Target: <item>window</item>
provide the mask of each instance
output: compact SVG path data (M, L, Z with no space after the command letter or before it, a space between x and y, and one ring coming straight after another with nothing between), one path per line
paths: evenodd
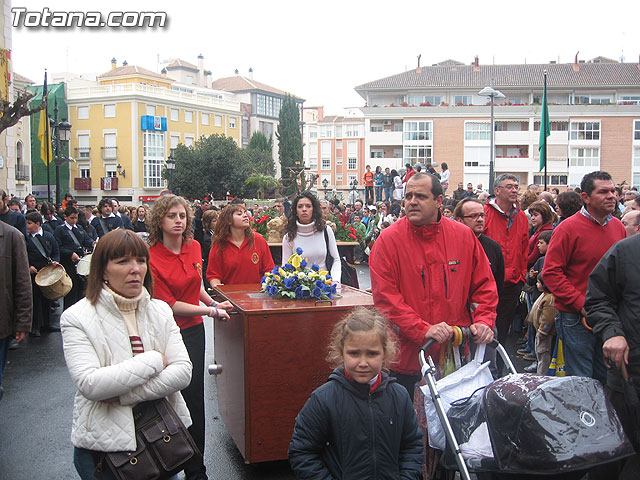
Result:
M357 175L355 174L348 174L347 177L347 181L350 186L353 184L354 180L357 180Z
M340 157L336 159L336 165L341 165L339 166L343 165L343 161L341 157Z
M564 186L568 185L568 174L553 174L551 175L547 175L547 186ZM534 184L542 186L544 183L544 174L534 174Z
M311 142L309 145L309 168L315 170L318 168L318 146L317 142Z
M565 121L552 121L551 124L551 131L568 131L568 126L569 122ZM534 121L534 131L539 131L540 129L540 121L536 121L535 123Z
M201 115L201 119L202 125L209 125L209 114L202 113Z
M104 105L104 117L107 118L114 118L116 115L116 109L115 104L110 104L112 105Z
M364 131L363 125L345 125L344 130L345 128L344 136L347 137L363 137L364 135Z
M248 118L243 116L242 121L242 137L243 145L248 145L249 141L249 120Z
M185 146L188 147L193 147L194 142L194 138L191 136L185 136Z
M357 163L358 145L358 141L347 141L347 170L357 170Z
M270 122L260 121L259 124L259 129L266 137L268 139L272 138L273 134L274 125Z
M431 131L432 127L432 123L429 121L406 121L404 127L404 141L427 141L432 139Z
M171 155L173 155L175 151L175 150L180 142L180 138L179 135L171 135L170 138L170 145Z
M331 168L331 142L327 141L323 141L321 144L321 164L323 170L327 170Z
M80 178L90 178L90 167L88 166L80 166L79 168L79 172Z
M490 140L490 123L480 123L466 122L465 125L465 140Z
M640 189L640 147L634 147L633 152L632 168L633 172L632 177L632 186L639 187Z
M179 120L179 109L171 108L170 111L170 120L176 122L180 121Z
M327 180L327 184L328 186L332 184L331 174L323 174L325 173L321 174L321 178L318 178L318 185L322 185L323 180Z
M411 105L418 106L422 106L439 105L442 101L443 96L429 95L425 96L417 95L410 95L405 97L405 101L410 107Z
M403 130L403 124L399 122L400 123L395 123L393 126L393 131L396 132L402 132Z
M309 137L310 139L314 139L318 137L318 131L317 127L309 127Z
M282 99L267 95L261 94L256 94L256 111L258 115L277 117L279 116L279 112L281 108L282 103Z
M215 115L214 119L216 128L217 127L221 127L222 125L222 116L218 115Z
M188 123L193 123L193 112L191 111L185 111L185 122Z
M599 148L572 148L570 156L570 166L577 167L599 167Z
M571 140L599 140L600 128L600 122L571 122L571 126L570 137Z
M432 150L431 146L404 146L404 159L403 163L409 163L413 164L417 162L424 163L432 163Z
M89 107L87 106L79 106L78 108L77 106L77 111L78 119L88 119L89 117Z
M336 126L335 129L335 138L341 138L343 137L342 130L342 126Z
M489 166L490 146L482 147L475 146L471 147L464 147L464 167L477 167L488 168Z
M117 174L116 169L116 165L110 164L106 165L105 166L105 177L116 178Z
M80 159L89 159L90 157L89 135L86 135L78 135L78 142L77 157Z
M337 140L335 144L336 152L336 156L342 156L343 143L341 140Z
M635 120L634 123L634 140L640 140L640 120Z
M332 138L333 136L333 127L329 125L327 126L320 126L320 138Z
M370 153L370 158L383 158L384 156L384 151L382 150L372 150Z
M229 128L234 129L236 128L236 118L234 117L229 117Z
M102 159L117 159L116 133L108 133L104 135L104 143Z
M636 105L640 104L640 96L638 95L624 95L619 98L618 102L619 104L632 105Z
M155 116L156 114L156 107L153 105L146 105L146 115L149 116Z
M342 184L343 178L342 174L336 174L336 184L338 185Z
M371 124L370 127L370 131L373 132L383 132L384 130L384 128L382 124Z
M165 161L164 142L164 135L162 132L148 131L143 131L143 184L144 188L161 188L163 185L161 173Z
M455 96L454 97L454 104L458 106L467 105L471 105L472 103L472 96L468 95L457 95Z
M611 97L599 97L591 96L590 99L590 103L593 104L608 104L612 103L611 101Z

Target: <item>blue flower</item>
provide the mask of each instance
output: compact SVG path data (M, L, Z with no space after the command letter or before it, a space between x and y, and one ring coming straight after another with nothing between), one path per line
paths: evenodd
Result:
M295 290L295 294L297 299L299 299L303 298L303 291L302 286L298 286Z
M308 261L307 263L306 259L303 259L300 264L301 267L304 268L308 265Z
M265 277L264 275L261 280L261 283L264 283L267 279L266 275Z
M279 275L279 267L277 266L275 266L271 272L271 273L275 275Z
M311 293L309 289L303 289L302 292L302 298L305 299L310 297Z
M331 293L327 293L326 296L330 299L334 298L333 297L333 294Z
M317 272L320 268L318 264L313 263L311 267L311 269Z
M274 286L271 286L267 287L267 293L271 296L272 296L278 293L278 288Z
M322 284L324 285L322 285L322 290L326 293L331 292L331 286L327 285Z
M321 289L319 287L315 287L312 292L312 295L316 298L320 299L321 298L323 293Z
M285 278L284 281L285 288L290 289L295 285L295 280L297 279L291 278Z
M298 255L302 255L303 251L304 250L300 247L297 247L296 250L295 250Z
M332 294L336 294L337 292L337 286L338 285L335 284L331 285L331 290Z
M291 271L295 270L295 267L291 264L288 263L283 266L283 269L287 270L291 270Z
M330 274L328 274L325 276L326 280L330 280L332 278Z
M324 283L320 280L316 280L315 283L316 287L322 288L324 285Z

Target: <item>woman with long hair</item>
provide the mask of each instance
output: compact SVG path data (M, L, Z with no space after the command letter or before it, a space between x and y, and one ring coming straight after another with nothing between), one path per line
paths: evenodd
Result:
M394 187L393 196L393 200L402 200L403 196L403 184L402 179L398 173L394 168L391 172L391 175Z
M135 209L132 220L132 223L134 228L134 232L138 233L147 232L147 228L145 220L147 215L147 210L146 206L142 205Z
M530 217L531 224L534 230L529 240L528 249L528 257L527 266L529 270L541 255L537 246L539 236L541 232L553 229L554 224L558 218L556 213L554 212L546 201L536 201L529 206L528 210Z
M154 203L147 226L149 235L148 240L150 246L150 265L153 273L157 298L164 301L170 306L188 352L193 368L191 383L181 391L194 423L189 430L201 452L204 452L205 440L204 375L205 349L205 332L202 315L224 319L230 318L227 311L233 308L229 301L217 304L203 288L201 247L192 237L193 212L185 199L175 195L162 196ZM186 480L207 478L203 458L194 458L185 463L185 476Z
M105 452L135 451L137 446L133 409L140 402L166 398L186 426L191 425L191 418L180 390L190 384L192 366L171 310L164 301L154 300L154 285L149 263L149 249L142 239L131 231L119 229L102 236L92 257L86 296L63 313L61 323L64 354L70 375L76 387L71 438L74 448L74 463L81 480L94 479L94 470ZM116 479L103 463L102 479Z
M223 209L219 216L214 229L206 274L207 280L214 286L222 284L241 284L260 283L264 273L272 270L275 266L266 240L260 235L255 233L251 227L247 210L243 204L230 204Z
M375 194L375 198L376 202L381 202L383 199L383 191L385 179L384 175L382 172L382 166L377 166L375 170L374 179Z
M326 262L328 252L332 260L330 273L333 280L339 283L341 279L341 264L335 237L332 229L325 224L317 197L309 192L303 192L294 199L288 218L286 231L282 243L282 258L284 263L299 246L303 251L302 257L308 258L310 263L316 264L322 269L328 270Z
M448 189L450 176L450 172L448 166L446 162L441 163L441 170L442 172L440 180L441 180L441 184L443 189L443 194L446 194L446 190Z

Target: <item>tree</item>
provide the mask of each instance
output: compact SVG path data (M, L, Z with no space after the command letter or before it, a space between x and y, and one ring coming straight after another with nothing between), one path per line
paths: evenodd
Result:
M258 190L258 199L265 199L265 190L275 188L280 184L274 177L257 173L252 175L244 182L248 186L252 186Z
M282 176L282 180L286 193L291 194L295 188L287 172L294 168L299 168L303 166L303 154L302 141L300 127L300 112L294 96L285 95L279 115L279 122L277 129L276 136L279 142L279 158L281 166Z
M261 131L255 131L252 135L247 148L250 150L258 150L267 153L271 154L273 149L273 138L271 137L268 139Z
M29 103L34 96L32 93L19 93L13 104L6 100L0 98L0 132L1 132L17 124L22 117L29 116L45 108L46 103L43 102L36 107L32 108L29 107Z
M248 148L244 150L240 150L240 152L243 157L243 161L247 163L251 171L255 173L259 173L272 176L275 174L275 166L272 154L270 150L268 152L258 149Z

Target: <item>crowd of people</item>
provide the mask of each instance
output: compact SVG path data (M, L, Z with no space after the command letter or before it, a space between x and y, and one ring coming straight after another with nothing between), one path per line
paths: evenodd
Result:
M532 184L521 191L517 175L498 175L492 192L461 183L448 195L449 173L446 163L438 174L431 165L407 168L403 178L394 171L366 168L364 198L347 205L306 192L268 205L287 222L282 244L282 262L300 247L306 257L339 283L342 277L335 228L337 222L352 225L360 239L355 261L369 262L374 310L358 310L337 323L329 354L336 367L328 383L314 392L298 417L289 452L292 466L300 478L331 475L341 478L368 478L374 463L383 471L400 472L407 478L420 478L422 441L411 399L421 376L417 352L426 341L449 342L459 327L469 327L474 344L490 343L495 337L503 344L511 332L521 333L519 354L533 362L524 370L544 376L561 341L567 374L591 377L602 383L636 449L640 436L622 388L624 377L640 385L640 348L638 344L640 195L636 189L614 184L608 173L599 171L585 175L579 188L547 192ZM93 471L102 465L105 452L135 449L130 411L141 402L166 397L191 434L201 454L205 447L204 358L205 347L204 316L227 321L232 304L215 302L208 290L209 285L258 283L275 266L268 243L254 228L266 207L256 204L250 209L239 199L217 206L207 199L191 203L176 195L161 196L153 205L122 206L117 199L103 199L95 206L80 206L69 194L59 207L27 195L23 203L0 192L0 251L3 264L3 289L12 295L0 322L0 384L8 349L17 348L27 335L62 331L65 357L77 390L72 434L75 467L82 478L93 478ZM50 264L61 264L74 285L64 299L48 301L36 281L36 274ZM202 455L195 456L183 466L187 480L208 478ZM392 423L359 433L361 425L371 420L362 406L372 399L374 416L390 417ZM384 453L349 455L374 438L385 445ZM76 266L90 257L90 272L80 272ZM502 376L505 367L497 359L493 373ZM397 335L387 336L390 325Z

